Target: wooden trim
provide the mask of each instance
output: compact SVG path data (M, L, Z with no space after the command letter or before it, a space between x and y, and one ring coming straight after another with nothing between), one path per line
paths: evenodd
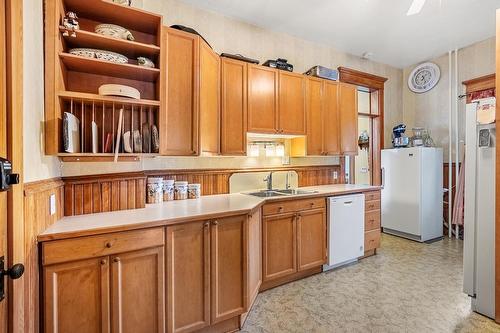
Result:
M500 162L500 136L496 136L496 168L495 179L496 193L495 204L496 208L495 215L495 321L500 324ZM496 71L500 73L500 8L496 12ZM500 103L496 103L496 124L497 128L500 128ZM496 86L500 86L500 75L496 77Z
M344 82L361 86L366 87L373 89L378 90L384 89L384 84L388 79L383 77L352 69L344 67L338 67L339 74L341 82Z
M7 211L8 225L8 245L7 266L9 267L16 263L23 263L25 258L24 220L23 173L23 53L23 2L15 0L6 0L6 35L7 101L7 158L13 163L13 172L20 174L20 184L12 188L8 195L8 207ZM8 279L9 309L9 332L24 332L24 281L25 277L15 280Z
M322 272L322 266L318 266L307 270L297 272L293 274L286 275L286 276L268 281L263 281L260 288L260 292L297 280L313 275L317 274Z
M495 88L495 74L491 74L483 76L480 77L465 81L461 83L466 86L466 92L467 94L484 90L491 89Z

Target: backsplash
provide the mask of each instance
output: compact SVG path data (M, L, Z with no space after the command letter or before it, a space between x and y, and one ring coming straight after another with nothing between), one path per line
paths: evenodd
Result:
M267 188L267 184L264 180L269 174L269 172L252 172L248 173L236 173L231 176L229 180L229 189L230 193L236 193L254 190L261 190ZM278 189L285 189L286 185L286 178L288 173L288 180L291 188L298 188L298 175L296 171L277 171L273 173L273 188Z

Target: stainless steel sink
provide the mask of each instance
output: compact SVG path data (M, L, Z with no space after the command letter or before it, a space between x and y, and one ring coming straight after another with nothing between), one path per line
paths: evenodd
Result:
M247 193L249 195L260 197L269 197L286 196L301 195L317 193L316 191L311 191L296 189L284 189L282 190L265 190L257 192Z
M279 191L270 190L266 190L262 191L249 193L246 194L259 197L271 197L282 196L286 196L287 194L277 192Z

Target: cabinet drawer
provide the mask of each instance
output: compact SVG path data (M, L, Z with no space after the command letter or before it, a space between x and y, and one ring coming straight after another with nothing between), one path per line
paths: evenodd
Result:
M365 213L365 231L376 230L380 229L380 218L381 218L380 214L380 210L376 210L374 211L370 211Z
M325 198L321 197L323 198L317 198L305 199L296 201L296 210L299 211L313 209L325 208Z
M371 231L365 232L364 249L364 251L368 251L373 250L380 247L380 239L381 233L380 235L380 230L373 230Z
M325 208L325 198L312 198L310 199L303 199L286 201L276 202L270 203L263 206L263 216L271 215L307 210L312 209Z
M380 200L376 200L374 201L365 201L365 211L381 210L380 209L381 205Z
M379 191L373 191L371 192L366 192L365 195L365 201L369 201L380 200L381 198L381 192Z
M42 246L43 259L42 264L46 265L109 255L113 254L126 252L163 245L164 243L164 233L163 228L147 229L85 237L80 237L72 239L44 242Z

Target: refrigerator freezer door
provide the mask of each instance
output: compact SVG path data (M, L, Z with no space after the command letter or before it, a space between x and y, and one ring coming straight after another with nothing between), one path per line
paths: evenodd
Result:
M408 148L406 149L390 149L382 151L382 168L384 168L384 187L382 191L382 199L381 203L382 215L382 227L417 236L421 236L420 222L421 170L421 152L419 148Z
M333 268L343 264L351 262L364 255L364 194L357 194L355 195L341 196L328 198L329 248L328 264L325 269Z

